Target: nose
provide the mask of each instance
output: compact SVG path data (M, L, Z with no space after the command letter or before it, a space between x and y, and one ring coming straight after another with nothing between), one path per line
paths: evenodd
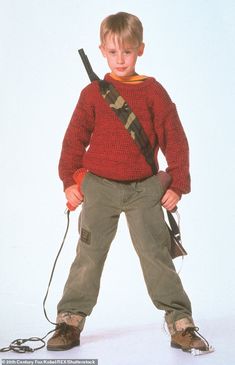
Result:
M122 53L123 52L118 52L117 55L117 63L119 64L123 64L124 62L124 57Z

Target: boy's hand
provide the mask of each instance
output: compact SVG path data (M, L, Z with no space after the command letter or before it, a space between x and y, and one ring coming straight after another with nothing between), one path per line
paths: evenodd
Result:
M80 192L77 184L75 184L69 187L65 190L65 195L67 200L69 204L75 208L82 203L83 199L83 195Z
M180 198L173 190L169 189L168 189L162 198L161 202L164 208L170 211L174 210L177 204L180 199Z

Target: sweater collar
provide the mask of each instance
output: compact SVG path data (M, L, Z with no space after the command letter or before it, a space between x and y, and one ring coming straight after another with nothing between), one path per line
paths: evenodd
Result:
M144 88L144 89L149 86L153 83L155 79L152 77L146 77L143 81L134 83L132 82L128 83L130 82L125 83L121 81L115 79L111 77L110 73L107 73L104 78L107 81L111 83L116 87L119 89L124 89L129 91L134 90L132 91L141 90Z
M119 81L123 83L131 84L135 84L140 83L147 79L149 77L142 75L140 75L136 74L131 76L121 77L116 76L114 73L110 73L109 76L113 79L117 81Z

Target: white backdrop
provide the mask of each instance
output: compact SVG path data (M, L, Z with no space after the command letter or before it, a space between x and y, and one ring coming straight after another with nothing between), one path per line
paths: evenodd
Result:
M1 278L0 347L18 336L36 335L48 329L48 323L43 319L42 302L52 264L64 232L66 221L64 213L65 203L62 186L57 174L57 168L63 136L81 90L89 81L77 52L77 48L84 48L97 74L102 77L108 70L105 61L99 51L99 26L104 17L118 11L132 12L141 18L144 26L145 54L137 63L137 72L155 76L165 87L176 104L191 147L192 193L184 197L179 203L183 241L190 255L185 259L181 278L192 301L195 319L204 332L204 323L235 323L234 266L234 131L234 35L235 2L231 0L188 1L184 0L107 1L51 0L0 0L0 106L0 199L1 203L0 220L0 272ZM98 303L88 321L87 328L114 328L118 326L162 322L162 314L154 308L147 294L139 264L131 243L124 216L121 218L118 231L106 263ZM71 225L69 236L59 261L47 306L50 317L54 319L58 302L75 252L77 237L77 212L71 215Z

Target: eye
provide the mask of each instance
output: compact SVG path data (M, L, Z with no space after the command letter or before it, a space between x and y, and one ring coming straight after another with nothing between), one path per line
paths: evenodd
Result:
M114 50L109 50L109 54L111 55L115 55L116 53L116 51Z

